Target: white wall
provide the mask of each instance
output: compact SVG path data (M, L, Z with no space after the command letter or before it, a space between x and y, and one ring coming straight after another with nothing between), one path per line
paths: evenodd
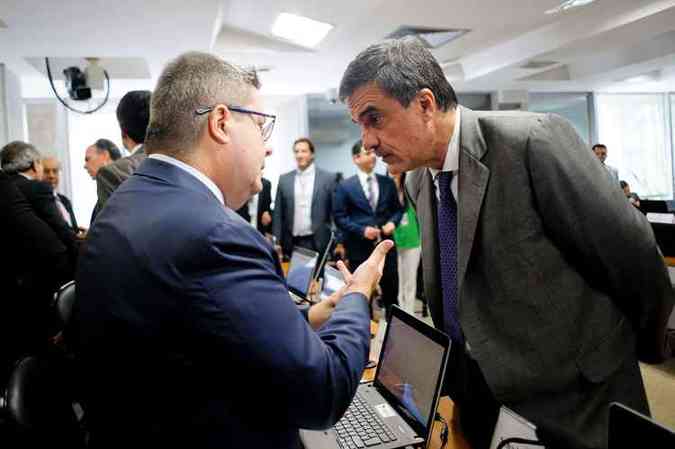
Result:
M298 137L308 136L307 104L305 95L298 96L267 96L263 98L264 108L266 112L277 115L275 127L269 143L272 149L272 155L268 157L265 163L264 177L272 182L272 198L274 199L278 180L280 175L292 170L296 167L292 151L292 144Z
M6 118L5 123L5 143L16 140L25 140L25 126L23 104L21 94L21 83L18 77L10 70L3 66L3 93L4 97L3 105L4 113Z

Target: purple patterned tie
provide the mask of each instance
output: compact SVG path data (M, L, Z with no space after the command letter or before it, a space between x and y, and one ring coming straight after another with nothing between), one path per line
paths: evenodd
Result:
M452 172L441 172L438 176L439 192L440 200L438 204L438 230L440 257L440 266L443 298L444 326L446 331L455 343L463 344L463 338L457 314L458 284L457 279L458 257L457 220L457 205L451 189Z

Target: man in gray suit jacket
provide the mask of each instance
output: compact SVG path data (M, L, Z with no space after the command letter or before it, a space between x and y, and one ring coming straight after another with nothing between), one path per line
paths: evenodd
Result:
M95 217L115 190L134 173L146 157L143 145L149 120L151 91L130 91L123 96L118 105L116 112L121 131L123 144L130 153L128 157L122 158L101 168L96 175L98 201L92 215L92 224Z
M332 200L335 187L336 175L316 167L314 161L314 146L309 138L300 138L295 141L293 147L298 169L280 176L278 184L274 208L273 225L273 232L285 256L290 256L294 246L300 246L320 252L324 251L329 241L332 227Z
M457 106L455 94L431 53L413 38L373 44L350 63L341 82L340 98L348 103L353 120L361 126L364 146L383 158L392 173L414 170L408 176L407 190L416 207L421 226L425 290L434 323L453 338L451 361L446 376L446 388L456 404L462 428L474 449L488 447L500 404L506 405L535 423L548 447L607 447L608 404L616 400L644 413L649 411L637 359L657 361L664 355L663 327L674 302L665 265L647 221L610 183L600 163L592 156L568 122L552 114L477 112Z

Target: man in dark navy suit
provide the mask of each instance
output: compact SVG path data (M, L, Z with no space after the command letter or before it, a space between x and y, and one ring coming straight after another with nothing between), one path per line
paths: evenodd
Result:
M368 261L351 274L341 267L348 280L346 288L302 314L291 300L271 244L234 211L261 189L261 174L275 117L263 113L256 76L205 53L186 53L166 65L151 99L151 117L145 144L148 157L106 203L88 237L88 243L77 277L78 294L73 325L67 332L81 361L92 448L118 448L132 441L138 447L233 448L298 448L298 428L327 428L337 421L351 402L367 359L370 336L367 300L379 278L390 241L383 242Z
M360 140L352 148L353 161L358 169L357 174L341 182L337 188L335 194L333 214L351 267L357 267L366 260L375 246L381 239L390 238L401 219L403 210L398 199L397 189L392 179L375 173L376 156L364 150ZM382 278L380 283L384 305L398 304L398 280L396 251L392 250L387 255Z

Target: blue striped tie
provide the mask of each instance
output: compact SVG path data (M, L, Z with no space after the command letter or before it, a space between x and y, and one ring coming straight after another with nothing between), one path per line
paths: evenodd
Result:
M451 190L452 172L441 172L438 176L440 200L438 204L438 232L440 256L440 266L443 298L444 326L447 333L455 343L463 344L463 337L459 323L457 310L458 290L457 274L458 268L457 209L457 205Z

